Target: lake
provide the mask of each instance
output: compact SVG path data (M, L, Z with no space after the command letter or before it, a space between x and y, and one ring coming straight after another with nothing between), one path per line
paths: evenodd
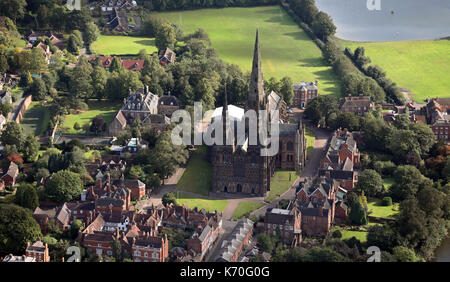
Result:
M442 242L441 246L436 250L435 255L436 256L435 261L438 262L450 262L450 237L449 237L442 241Z
M381 10L369 10L367 7L367 0L316 0L317 7L322 11L327 13L332 17L337 28L337 36L343 39L357 41L388 41L411 40L437 39L450 36L450 1L446 0L380 0L381 6Z

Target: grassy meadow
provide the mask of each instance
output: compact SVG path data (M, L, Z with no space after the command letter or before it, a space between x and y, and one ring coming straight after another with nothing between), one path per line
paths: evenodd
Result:
M270 202L278 197L288 190L292 185L298 177L295 171L291 171L279 170L277 171L276 171L271 181L271 189L266 199L267 202Z
M399 87L406 88L412 93L410 98L418 102L422 102L428 97L432 98L437 97L446 98L450 97L450 81L449 77L450 69L450 40L434 40L412 41L380 42L363 43L359 42L349 42L339 40L343 47L348 47L354 50L359 46L363 46L366 51L366 55L370 57L373 65L378 65L383 68L389 78L396 82Z
M69 115L64 116L64 121L62 127L64 133L73 134L82 134L84 133L82 129L77 131L73 128L75 123L78 122L81 127L86 123L91 123L93 118L99 115L103 117L108 126L113 119L121 105L120 104L104 101L92 101L88 103L89 109L85 111L78 113L73 113Z
M178 205L182 205L184 204L188 207L192 209L196 207L200 210L204 209L208 212L213 212L216 210L219 212L223 212L228 203L228 200L226 200L204 199L185 194L181 193L176 193L176 200Z
M201 149L195 152L188 162L187 166L183 173L183 174L176 185L177 190L185 191L207 196L211 188L212 170L211 164L206 160L206 151L204 147L201 147Z
M203 29L208 33L213 46L224 61L239 65L244 72L251 70L256 28L259 28L261 52L263 64L263 72L266 79L272 76L278 78L289 76L296 82L303 81L312 81L319 78L319 94L328 94L341 95L338 80L331 68L326 65L320 50L307 35L290 17L280 6L266 6L264 7L240 8L208 9L159 13L159 15L170 22L179 26L185 34L193 32L199 28Z
M263 203L259 202L240 202L233 215L233 220L237 220L243 217L247 217L251 214L250 213L258 209L264 205Z
M47 107L40 104L40 102L34 101L30 105L25 113L23 118L21 124L24 130L27 135L32 134L35 136L39 136L43 134L48 128L50 119L50 113Z
M138 54L140 50L145 49L150 54L158 50L155 46L154 38L141 37L100 35L97 41L92 44L92 49L94 53L101 55L134 55Z

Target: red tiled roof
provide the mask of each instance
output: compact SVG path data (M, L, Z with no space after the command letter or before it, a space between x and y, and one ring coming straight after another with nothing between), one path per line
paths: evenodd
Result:
M142 70L144 65L144 60L126 59L122 59L118 58L121 62L123 67L128 70ZM111 57L101 56L103 57L99 57L101 63L103 67L108 68L109 68L115 58ZM98 57L90 57L89 62L93 63L97 58Z

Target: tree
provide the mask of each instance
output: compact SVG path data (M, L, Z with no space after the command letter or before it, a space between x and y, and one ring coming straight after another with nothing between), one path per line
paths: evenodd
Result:
M287 105L288 106L290 106L292 103L294 94L292 85L293 85L292 79L289 77L283 77L280 82L280 93Z
M15 254L20 254L24 252L28 242L35 242L38 238L42 236L39 225L34 219L30 211L24 208L11 204L0 204L0 255L4 256L12 253Z
M32 162L36 160L39 151L40 145L36 139L33 135L28 135L25 140L23 144L23 148L22 152L24 157L27 162Z
M375 197L381 194L384 190L383 181L380 175L374 170L370 169L367 169L362 172L358 178L358 181L355 188L359 191L364 191L367 196L371 197Z
M21 151L23 145L25 140L25 135L23 129L21 125L15 122L8 122L2 132L0 137L0 141L1 141L3 145L15 145L18 150Z
M176 42L176 33L174 27L169 24L165 23L164 23L160 26L161 27L157 29L155 37L155 44L159 51L160 50L164 50L165 48L169 48L173 49Z
M45 193L55 201L61 203L70 201L80 196L83 188L82 182L78 174L66 170L62 170L54 174L48 182L45 187Z
M71 235L72 239L76 239L83 226L83 222L81 220L77 219L76 219L72 222L70 232L71 230Z
M9 17L13 20L15 21L23 18L26 12L26 8L27 4L26 0L3 0L1 1L0 2L0 15Z
M350 208L349 218L353 224L362 225L366 225L368 222L366 215L366 212L362 205L359 201L355 201Z
M100 34L100 32L96 24L92 22L90 22L86 24L84 35L84 40L88 47L90 48L90 45L97 40Z
M75 122L73 127L75 131L76 130L77 131L81 129L81 127L79 123L77 122Z
M398 243L398 232L390 226L385 224L386 225L375 225L370 227L368 231L367 238L367 246L378 246L382 250L387 251L391 251Z
M408 165L404 166L398 166L394 173L393 177L395 182L390 189L392 195L394 199L400 201L409 198L415 198L420 188L430 184L430 180L424 177L416 167Z
M417 262L421 260L416 256L414 250L408 248L403 246L398 246L394 248L393 249L393 254L396 260L400 262Z
M20 185L16 192L15 197L15 203L20 206L28 209L32 211L34 211L39 204L39 200L38 195L36 191L36 189L33 185L26 183Z
M13 104L6 102L4 103L0 103L0 114L1 114L6 117L13 109Z
M33 83L26 89L25 94L28 95L32 95L34 100L39 101L45 100L47 96L48 91L46 86L44 82L41 78L37 77L33 79Z
M318 37L321 37L323 41L329 36L334 35L336 31L336 27L333 22L332 18L326 13L321 11L316 15L312 24L312 28Z
M106 123L104 119L100 116L96 116L92 121L92 123L90 129L91 132L95 132L96 134L100 132L102 132L106 130Z
M265 233L260 233L257 237L257 241L259 245L264 252L272 253L273 250L275 246L275 238Z
M162 201L163 205L176 204L176 198L174 193L170 192L168 193L167 193L162 197Z

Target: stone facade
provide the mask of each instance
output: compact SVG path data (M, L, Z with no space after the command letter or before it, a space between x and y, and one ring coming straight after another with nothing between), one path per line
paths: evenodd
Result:
M261 109L271 113L277 109L280 113L280 120L271 120L271 122L278 122L280 127L280 144L279 153L275 156L261 156L262 145L249 145L249 124L245 121L244 110L237 107L229 107L227 103L227 95L225 91L224 105L222 109L222 120L226 120L223 131L225 136L230 133L231 128L226 125L229 121L246 122L245 134L237 137L232 141L232 145L215 145L211 147L211 161L213 169L212 188L213 192L239 193L263 196L270 190L270 183L276 168L291 169L299 172L303 167L306 160L305 146L306 142L303 125L287 124L281 122L286 111L285 103L276 93L272 92L266 96L264 92L258 34L256 38L249 94L245 110L253 110L259 115ZM215 118L220 118L217 114ZM256 129L259 133L260 128Z

